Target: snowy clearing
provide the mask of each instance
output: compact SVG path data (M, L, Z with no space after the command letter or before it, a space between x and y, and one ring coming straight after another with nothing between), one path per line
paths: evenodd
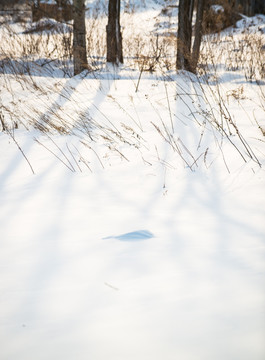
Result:
M265 191L265 143L265 85L258 56L252 67L245 66L249 53L245 47L241 59L237 57L242 41L260 31L260 41L264 43L265 16L258 16L238 23L238 28L222 31L217 44L215 36L205 38L203 52L210 46L218 66L210 66L197 77L188 73L170 70L151 73L130 67L132 59L118 69L105 65L95 73L69 77L59 62L45 63L44 59L1 58L0 77L1 124L7 129L0 132L0 268L0 314L1 360L73 360L163 360L263 360L265 356L265 290ZM150 16L150 31L157 31L157 22L162 6L148 2L146 7L131 15L132 24L141 23ZM28 39L14 23L19 38ZM228 44L229 30L234 35L233 42ZM1 27L0 36L6 37Z

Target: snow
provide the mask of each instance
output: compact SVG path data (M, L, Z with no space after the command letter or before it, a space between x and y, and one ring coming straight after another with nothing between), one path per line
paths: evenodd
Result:
M214 13L218 14L220 12L224 12L224 10L223 6L219 5L213 5L210 7Z
M44 66L31 62L32 72L29 76L21 71L19 76L1 67L1 115L10 130L0 133L0 268L0 316L1 360L55 359L132 360L160 359L249 360L264 360L265 316L264 312L265 246L264 137L257 124L264 129L264 81L248 82L241 71L224 71L222 63L217 72L198 78L186 72L141 73L126 66L114 67L107 66L100 71L70 78L54 63ZM236 135L236 130L224 120L230 114L245 141L245 148ZM226 132L230 128L232 135L226 138L213 126L214 120L223 122ZM157 17L151 9L153 25L162 8L154 4ZM262 26L263 17L251 21L252 26ZM227 108L221 117L219 103L220 99ZM142 8L140 20L148 16ZM245 25L241 21L238 35ZM248 150L255 152L252 159ZM40 132L40 125L47 127Z
M110 236L103 239L111 239L109 238L117 239L123 241L140 240L149 239L153 237L154 236L150 231L146 230L137 230L139 231L135 231L124 234L119 235L115 236Z

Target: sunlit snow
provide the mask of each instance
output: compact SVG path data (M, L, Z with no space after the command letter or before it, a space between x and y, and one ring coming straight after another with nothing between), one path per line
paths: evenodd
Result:
M11 67L0 68L1 103L2 109L0 113L8 124L12 124L11 131L0 131L0 318L1 360L224 360L265 360L265 314L265 217L264 136L260 130L264 129L264 79L258 83L247 81L241 72L225 70L221 51L219 72L201 80L187 72L149 73L130 69L125 66L114 68L107 66L92 74L83 73L71 78L52 63L47 67L40 62L27 62L33 68L30 77L23 68L16 78ZM234 128L230 129L233 134L227 138L221 136L209 119L220 119L220 105L216 99L219 90L223 94L223 123L228 111L246 141L242 146ZM134 13L134 22L144 27L143 17L151 28L157 21L152 14L161 12L161 5L150 2L152 18L148 20L148 12ZM264 29L265 16L248 20L252 30ZM235 31L241 34L246 23L241 21ZM58 119L63 119L63 130ZM229 133L229 125L223 127Z

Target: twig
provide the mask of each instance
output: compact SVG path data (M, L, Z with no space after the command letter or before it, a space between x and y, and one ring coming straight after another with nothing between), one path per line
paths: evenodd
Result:
M52 151L38 140L35 137L34 139L35 141L42 146L48 151L52 154L61 162L71 171L74 172L76 171L74 170L70 167L58 156Z
M22 149L16 140L14 136L10 130L8 130L8 133L20 151L23 156L27 162L33 174L35 174L35 173L32 166L29 161L27 157Z

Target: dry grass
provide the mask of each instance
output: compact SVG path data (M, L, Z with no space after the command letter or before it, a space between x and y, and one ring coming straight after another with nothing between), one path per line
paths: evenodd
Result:
M133 148L141 155L148 147L144 138L143 124L136 115L132 115L122 104L119 98L111 97L107 98L125 115L126 121L117 124L105 114L100 114L101 119L96 121L87 111L87 105L77 103L78 91L75 85L64 85L72 75L72 34L68 27L62 26L45 32L41 31L37 32L28 31L28 24L21 25L20 31L13 31L14 27L6 24L1 32L0 45L0 61L1 85L5 91L5 100L0 98L0 123L3 131L11 132L18 127L29 129L34 128L47 135L56 134L66 135L71 134L78 136L84 149L95 154L101 166L104 167L103 154L97 154L91 144L103 143L108 151L123 160L130 161L123 147ZM239 129L228 104L233 99L241 105L245 98L244 86L240 86L227 92L223 88L219 78L220 71L225 71L257 84L258 92L256 106L265 113L265 96L261 83L265 76L265 67L264 34L251 32L251 25L239 37L230 33L206 35L203 41L197 77L190 80L194 85L191 93L184 88L178 88L176 97L181 101L191 122L196 124L199 133L198 148L202 145L205 134L211 131L219 148L222 149L223 139L227 140L238 153L245 163L250 159L259 164L259 160ZM151 31L134 31L133 14L125 13L126 26L123 32L124 69L138 70L139 76L135 91L137 92L143 71L156 72L164 81L164 106L167 110L169 125L168 127L152 101L149 108L159 119L158 123L152 120L152 127L171 149L191 169L198 166L198 157L190 148L181 137L175 135L174 122L178 116L172 108L176 100L172 95L176 90L169 87L176 85L169 79L170 71L175 71L176 47L176 39L173 34L159 35ZM94 77L105 67L106 40L105 29L107 20L105 15L97 15L87 19L87 40L89 60L95 70ZM66 149L68 161L62 160L72 169L79 171L79 162L91 170L87 159L75 149ZM253 120L264 136L264 127L254 113ZM200 161L206 162L208 147L199 155ZM50 77L49 83L40 81L39 77ZM24 90L32 95L31 100L23 96ZM132 97L131 101L134 111L137 107ZM69 108L64 103L64 98L70 104ZM158 155L159 162L165 161Z

